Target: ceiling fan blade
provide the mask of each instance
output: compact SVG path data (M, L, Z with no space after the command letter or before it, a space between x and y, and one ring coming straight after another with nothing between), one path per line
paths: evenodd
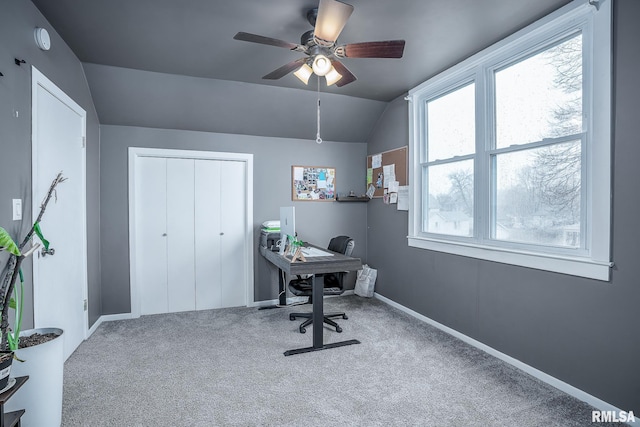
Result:
M335 51L336 56L343 58L345 57L354 58L402 58L405 44L405 40L389 40L387 41L382 41L355 43L343 45L336 48Z
M290 50L294 50L304 52L305 48L298 44L288 42L281 40L263 36L253 34L244 32L239 32L232 38L238 40L256 43L268 45L285 48Z
M299 68L306 62L308 58L304 57L291 62L290 62L266 75L261 78L265 79L276 80Z
M331 60L333 66L338 73L342 75L342 78L336 82L336 87L341 87L356 80L356 78L341 62L336 59Z
M320 0L314 31L314 36L321 45L326 45L330 46L334 44L353 11L354 7L348 4L335 0Z

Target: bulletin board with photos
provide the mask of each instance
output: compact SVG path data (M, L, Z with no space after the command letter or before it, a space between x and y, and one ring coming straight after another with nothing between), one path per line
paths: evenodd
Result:
M389 192L397 192L398 190L392 187L394 183L399 186L404 186L408 185L408 146L399 148L367 156L367 188L373 187L373 197L377 198L381 198Z
M336 194L336 168L321 166L294 166L292 168L292 201L334 201Z

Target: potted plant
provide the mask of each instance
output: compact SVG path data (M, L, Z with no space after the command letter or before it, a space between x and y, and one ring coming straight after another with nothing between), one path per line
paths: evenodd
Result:
M9 286L7 290L2 292L3 297L0 301L2 305L2 323L1 321L3 343L6 334L7 340L7 345L2 345L0 349L0 390L3 391L14 384L9 385L11 365L14 357L14 348L8 343L13 337L8 328L8 309L11 304L8 300L13 292L15 286ZM6 230L0 227L0 250L8 251L11 255L9 264L15 266L14 262L21 254L17 246ZM16 315L16 329L19 330L21 321L21 309L19 314ZM14 275L10 267L8 267L5 278ZM3 287L8 285L7 279L2 281ZM11 299L13 306L17 308L15 299ZM7 321L5 326L5 311L7 314ZM18 270L21 280L22 278L21 271Z
M7 409L27 409L20 423L25 427L30 426L61 425L63 363L62 330L53 328L44 328L21 332L22 320L23 292L24 283L21 268L22 262L39 247L40 243L31 243L33 236L37 235L45 250L49 250L49 243L44 237L40 229L40 223L49 202L56 192L57 185L66 179L59 173L52 182L35 221L18 246L5 229L0 228L0 251L5 251L9 253L0 286L0 306L1 310L0 331L1 335L0 350L12 352L18 363L13 363L12 372L15 377L29 375L29 380L12 398L6 405ZM12 329L9 320L9 311L12 307L15 313ZM17 279L21 285L16 288Z

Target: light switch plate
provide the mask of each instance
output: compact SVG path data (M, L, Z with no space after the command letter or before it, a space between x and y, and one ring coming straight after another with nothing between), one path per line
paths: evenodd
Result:
M21 220L22 218L22 200L20 199L13 199L13 220Z

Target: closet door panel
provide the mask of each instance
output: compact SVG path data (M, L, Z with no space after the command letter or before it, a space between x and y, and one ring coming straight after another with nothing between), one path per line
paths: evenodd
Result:
M196 310L219 308L225 306L221 298L221 271L223 267L220 262L220 252L228 248L221 248L221 216L221 196L220 192L221 176L220 161L210 160L195 160L195 225L196 229L195 242L195 254Z
M221 161L221 176L224 177L220 190L220 197L222 205L221 214L221 245L223 249L220 254L221 276L221 289L223 305L229 307L246 305L245 275L246 277L245 242L246 207L245 202L245 163L236 161Z
M195 281L194 260L195 256L194 237L194 159L167 159L167 201L166 205L167 219L168 261L167 265L168 277L167 283L168 306L169 312L195 310Z
M136 197L135 201L136 235L136 281L140 298L140 313L143 315L167 312L168 307L167 286L167 263L166 169L166 158L139 157L136 161Z

